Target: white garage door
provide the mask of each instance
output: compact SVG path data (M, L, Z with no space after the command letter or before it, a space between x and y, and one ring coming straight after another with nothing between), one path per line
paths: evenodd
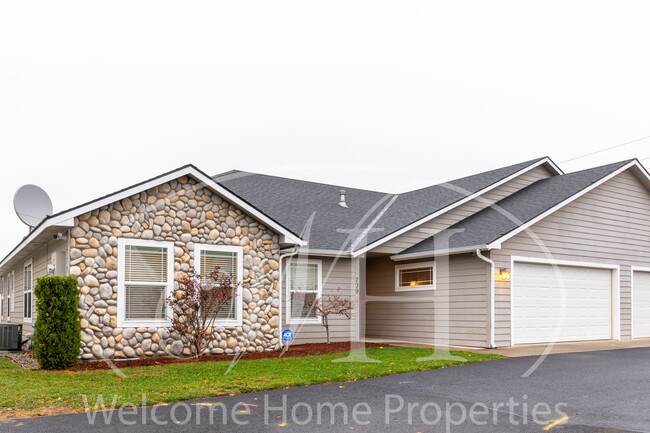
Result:
M612 271L608 269L566 266L553 266L545 264L515 263L513 271L513 330L513 344L612 339Z
M632 301L633 305L633 338L641 338L650 337L650 272L635 271L633 278L633 297Z

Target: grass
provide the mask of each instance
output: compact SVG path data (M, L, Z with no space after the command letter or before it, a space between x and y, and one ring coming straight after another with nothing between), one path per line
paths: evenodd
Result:
M391 347L366 348L367 357L382 361L378 363L331 362L349 355L345 353L294 358L276 358L253 360L242 360L227 374L231 361L203 362L127 368L120 369L126 377L121 377L111 370L69 372L65 371L36 371L24 370L5 358L0 358L0 419L84 411L84 394L93 407L97 395L102 395L108 405L116 395L118 406L125 403L140 403L145 393L147 404L167 403L190 399L228 395L279 388L336 382L346 382L371 377L442 368L469 363L499 359L499 356L464 352L450 352L456 356L463 357L465 361L433 360L418 362L417 358L431 356L432 349Z

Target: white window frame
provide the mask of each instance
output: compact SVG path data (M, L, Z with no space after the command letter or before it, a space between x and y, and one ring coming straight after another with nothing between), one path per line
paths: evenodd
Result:
M125 256L126 246L140 246L160 248L165 248L167 251L167 285L165 293L165 300L173 293L174 287L174 242L123 238L118 238L118 267L117 326L122 328L131 327L167 327L171 326L171 316L169 308L166 304L167 319L145 320L127 320L125 316L126 308L125 269L126 261Z
M9 302L9 312L14 314L15 310L15 273L13 270L7 277L8 290ZM11 284L9 287L9 278L11 278ZM11 314L9 314L9 317L11 317Z
M291 268L293 264L302 265L317 264L317 299L321 298L323 293L322 270L322 260L297 258L299 259L291 259L288 261L286 275L287 293L285 306L287 318L287 322L289 325L298 324L322 324L322 316L318 315L313 318L295 317L297 318L292 317L291 308L292 285L291 278ZM310 292L301 291L307 293L312 293Z
M210 251L236 253L237 258L236 280L232 283L237 285L237 290L235 302L235 319L227 319L215 320L213 327L224 327L243 326L243 247L235 246L207 244L195 244L194 251L194 267L196 275L200 275L205 271L200 268L200 254L204 251ZM210 270L206 272L212 272Z
M395 291L398 292L425 291L436 290L436 281L437 277L436 266L436 261L428 261L424 262L421 262L405 264L395 265ZM413 286L409 286L405 287L400 285L400 271L403 270L421 268L425 268L430 266L432 269L432 276L433 284L429 285Z
M24 263L23 270L23 323L33 323L34 309L34 271L33 260L31 259ZM28 317L25 316L25 296L27 293L31 293L30 300L30 310L29 312L30 316ZM28 266L31 270L31 281L29 285L30 289L27 291L27 282L24 277L25 275L25 271Z
M5 316L6 310L6 306L8 302L8 296L5 296L5 284L4 284L6 277L4 276L0 276L0 323L1 323Z

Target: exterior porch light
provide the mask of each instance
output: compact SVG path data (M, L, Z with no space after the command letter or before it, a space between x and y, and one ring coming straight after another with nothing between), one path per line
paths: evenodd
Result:
M508 268L500 268L499 275L500 280L503 281L510 281L511 277L511 270Z

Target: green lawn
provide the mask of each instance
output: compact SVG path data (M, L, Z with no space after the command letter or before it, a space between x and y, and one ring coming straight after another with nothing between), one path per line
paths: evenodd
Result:
M369 377L449 367L455 365L499 359L499 356L462 352L451 352L467 361L451 361L433 360L418 362L416 358L429 356L433 353L432 349L389 347L366 349L368 357L382 361L378 363L331 362L349 355L345 353L297 358L281 358L241 361L228 373L229 361L170 364L156 366L123 368L124 378L109 370L76 372L58 371L26 371L4 358L0 358L0 418L7 418L84 411L84 394L94 406L96 396L102 394L108 404L116 395L118 405L130 402L138 404L145 393L147 404L152 404L223 395L227 395L285 387L334 382L347 382Z

